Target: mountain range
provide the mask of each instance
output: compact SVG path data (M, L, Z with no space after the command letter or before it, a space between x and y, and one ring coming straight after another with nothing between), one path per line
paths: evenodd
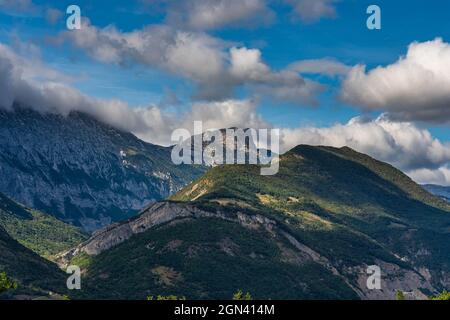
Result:
M61 220L80 227L84 230L91 232L114 221L125 219L132 216L150 202L161 200L176 192L206 171L202 166L173 165L170 157L172 149L143 142L130 133L119 130L103 123L83 113L71 112L66 116L48 113L44 114L16 105L12 111L0 110L0 192L27 206L48 213Z
M60 256L57 262L61 265L76 264L83 268L85 290L74 295L79 298L126 299L141 299L149 295L176 295L194 299L227 299L238 289L248 291L258 299L394 299L397 291L408 293L412 298L421 299L450 286L450 204L430 194L397 169L346 147L339 149L327 147L298 146L281 157L279 174L272 176L260 176L259 166L241 165L224 165L213 168L200 178L168 199L148 206L138 216L96 232L89 240ZM382 272L381 290L369 290L366 284L368 266L378 265Z
M424 188L431 193L442 198L447 201L450 202L450 187L446 186L435 185L431 184L426 184L428 185L423 185Z

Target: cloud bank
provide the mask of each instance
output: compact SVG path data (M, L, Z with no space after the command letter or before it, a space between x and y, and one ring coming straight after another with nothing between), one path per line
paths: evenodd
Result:
M99 120L116 127L134 133L143 140L159 144L169 145L171 132L177 128L186 128L192 131L193 122L202 120L204 129L231 127L271 128L271 126L258 114L256 101L231 99L220 102L211 102L195 103L182 114L172 114L154 105L133 108L122 101L98 99L87 96L70 86L71 79L35 61L19 56L6 46L0 44L0 87L5 89L0 92L0 107L10 109L15 102L42 112L50 112L66 115L72 111L80 111L91 115ZM313 128L282 129L282 152L299 144L328 145L339 147L348 146L381 160L392 164L405 171L418 182L427 183L450 184L449 174L450 152L450 143L444 143L432 137L429 131L419 128L410 122L395 122L384 115L374 120L366 120L356 117L346 124L339 124L326 128ZM259 79L278 77L272 73L262 64L256 52L244 52L252 56L235 62L233 72L237 78L243 76Z
M413 121L424 121L438 123L450 123L450 44L444 42L441 38L422 43L416 42L411 44L405 57L401 57L398 61L385 67L379 67L367 72L365 65L358 65L351 70L342 85L341 99L346 102L368 111L387 111L391 118L398 120Z
M34 4L32 0L1 0L0 3L0 11L2 11L8 14L15 15L21 15L19 14L29 15L33 16L39 13L40 9L40 7Z
M75 32L64 32L55 40L59 42L68 42L82 50L95 59L101 62L122 65L131 65L138 64L168 72L193 82L198 87L193 97L198 100L207 100L212 101L232 99L236 89L242 87L248 89L251 93L270 97L277 100L290 102L302 105L307 104L317 104L317 96L324 90L324 86L314 81L303 78L297 71L288 69L274 70L264 63L260 50L236 46L201 32L181 31L165 25L154 25L130 32L122 32L111 26L100 29L92 25L87 21L83 21L82 29Z
M44 17L49 24L56 24L63 14L63 12L58 9L44 6L44 5L37 4L31 0L0 0L0 12L13 16L24 17Z
M265 0L186 0L184 1L167 1L167 15L166 20L168 24L176 26L180 28L186 28L196 30L207 30L223 28L225 27L248 26L254 27L261 24L266 24L272 21L274 17L274 13L269 8Z
M192 130L193 121L204 121L204 129L227 127L244 127L249 126L257 128L268 126L256 112L256 103L249 100L227 100L222 102L206 103L195 103L183 114L174 115L154 105L133 108L123 101L99 99L86 96L70 85L71 79L43 65L38 61L29 60L17 55L8 47L0 44L0 103L0 108L12 110L14 103L42 112L56 113L65 116L72 111L78 111L86 113L101 121L123 130L130 131L146 141L167 145L171 143L170 136L173 130L180 127Z
M181 1L161 0L140 0L147 5L162 7L166 14L166 23L179 28L194 30L209 30L233 27L246 27L253 28L257 26L270 24L276 19L276 11L271 8L281 4L288 5L292 10L292 14L296 19L308 24L317 22L324 18L333 18L337 16L335 5L339 0L285 0L281 1L271 0L185 0Z

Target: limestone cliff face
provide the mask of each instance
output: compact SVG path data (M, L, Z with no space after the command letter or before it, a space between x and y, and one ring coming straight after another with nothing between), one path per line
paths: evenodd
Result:
M361 290L361 296L366 299L375 300L380 300L384 299L395 300L397 291L402 291L408 300L424 300L428 299L425 293L434 291L433 285L428 281L431 279L428 279L415 270L402 268L395 264L379 260L377 260L376 264L382 270L381 285L382 290L371 290L367 288L367 276L366 272L368 265L362 265L356 268L347 270L348 274L358 274L358 286Z
M76 248L62 255L60 261L68 261L73 256L81 252L91 255L97 255L125 241L135 234L141 233L169 222L180 219L214 217L239 223L244 226L250 228L256 228L263 227L272 233L276 224L275 222L263 216L259 215L250 216L242 213L214 212L215 213L202 210L193 205L185 203L162 202L158 202L150 205L142 211L140 215L123 223L117 223L106 227L94 233L90 239Z
M96 120L88 115L74 112L66 116L51 114L43 114L27 109L17 108L12 111L0 110L0 188L0 192L25 205L53 215L59 219L81 227L90 232L116 221L124 220L135 214L150 202L164 199L178 190L200 175L203 171L191 166L175 166L170 160L171 148L162 147L143 142L130 133L119 130Z

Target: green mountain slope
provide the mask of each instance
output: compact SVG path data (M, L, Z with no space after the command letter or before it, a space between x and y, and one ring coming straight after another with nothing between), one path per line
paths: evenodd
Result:
M4 229L0 225L0 272L5 272L18 284L18 288L7 292L0 295L0 299L9 298L20 298L24 299L38 297L49 297L53 293L65 293L65 288L66 278L64 274L55 264L48 261L26 248L10 237Z
M365 299L394 298L397 290L408 292L417 299L450 286L450 208L448 204L426 192L405 175L393 167L346 148L339 149L324 147L298 146L280 158L280 172L274 176L260 176L259 166L235 165L216 167L166 201L149 206L138 217L103 230L75 250L67 253L61 263L79 263L84 267L86 289L81 297L136 298L148 294L175 294L193 298L225 298L238 288L249 291L257 298L361 298ZM366 285L367 269L371 265L380 266L382 273L382 290L369 290Z
M415 263L436 267L442 263L448 268L450 261L450 251L447 244L450 239L450 205L438 198L428 193L408 177L393 167L347 148L340 149L325 147L298 146L282 157L280 171L276 176L270 177L258 175L258 167L227 166L212 171L173 197L172 200L221 203L227 203L230 198L233 202L244 203L277 219L288 219L290 225L299 224L301 228L315 231L303 235L308 243L314 244L333 235L339 237L327 246L329 254L340 249L338 243L351 233L358 233L398 256ZM417 254L429 247L434 249L432 256ZM355 254L350 250L346 256L347 261ZM315 235L309 242L305 237ZM338 244L336 248L332 248L334 244ZM326 230L323 233L316 230Z
M66 250L76 245L86 239L86 235L82 233L75 227L64 223L51 216L32 209L27 208L19 204L0 193L0 224L8 233L12 237L24 246L32 250L43 257L49 258L58 253Z

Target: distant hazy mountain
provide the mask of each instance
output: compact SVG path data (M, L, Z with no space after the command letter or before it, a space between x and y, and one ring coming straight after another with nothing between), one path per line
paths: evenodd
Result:
M227 299L238 289L251 292L255 299L321 299L394 299L397 290L408 292L411 297L420 298L450 287L450 205L427 192L405 175L393 167L347 148L298 146L280 158L280 172L274 176L261 176L259 166L241 165L228 165L216 167L166 201L152 204L137 217L108 227L95 233L90 240L67 253L58 261L62 264L79 264L84 270L84 291L77 294L85 298L144 298L148 295L172 294L193 299ZM367 267L373 265L381 267L381 290L370 290L367 286Z
M207 131L202 134L196 135L184 141L180 147L184 150L190 150L190 162L195 163L197 157L202 160L202 165L214 167L221 164L230 163L226 160L231 157L233 163L238 163L238 159L242 157L240 164L251 164L269 163L273 154L265 149L258 148L256 144L259 138L257 131L254 131L254 136L252 136L252 130L247 128L243 129L233 127L231 128ZM200 147L196 151L196 139ZM237 137L244 138L241 142ZM220 147L220 151L215 149Z
M431 193L436 195L440 197L449 202L450 202L450 187L446 186L444 186L428 184L429 185L423 185L424 188Z
M0 110L0 192L28 206L53 215L61 220L78 225L86 230L91 231L115 221L130 217L151 201L161 200L174 193L200 175L204 169L191 166L175 166L170 159L171 149L146 143L129 133L121 131L102 123L85 114L74 112L65 117L53 114L43 114L27 109L17 108L12 112Z

